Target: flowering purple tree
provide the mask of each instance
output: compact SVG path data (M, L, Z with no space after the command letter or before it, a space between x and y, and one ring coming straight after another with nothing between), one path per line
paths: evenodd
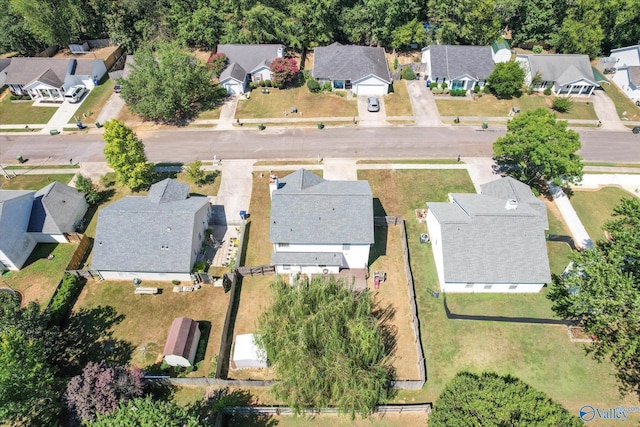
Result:
M89 362L83 370L81 375L76 376L71 379L63 396L66 407L76 421L94 421L97 414L107 414L115 410L119 402L125 402L136 397L142 396L144 387L143 380L144 375L139 368L132 366L120 366L108 367L104 361L99 363Z
M293 58L277 58L272 61L270 66L272 77L272 81L279 87L285 86L293 81L299 73L299 68L295 59Z

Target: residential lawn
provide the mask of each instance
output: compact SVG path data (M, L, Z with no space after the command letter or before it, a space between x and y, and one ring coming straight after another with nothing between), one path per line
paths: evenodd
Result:
M270 94L262 94L259 89L254 90L249 100L239 100L235 118L276 118L285 117L284 112L286 112L288 117L354 117L358 115L356 100L348 100L344 97L331 93L324 92L311 94L306 86L281 90L269 87ZM290 113L292 107L296 107L298 111L297 115Z
M560 275L564 270L569 262L569 258L568 257L572 250L569 244L564 242L551 241L547 241L547 248L551 273ZM549 224L549 234L566 236L570 237L571 234L564 222L562 217L558 209L553 202L545 199L544 200L547 207L547 212Z
M406 80L400 80L393 83L394 92L384 96L384 104L387 117L400 116L412 116L414 115L406 84Z
M519 98L514 98L509 100L499 99L492 95L484 95L480 98L475 100L460 100L452 99L447 96L436 96L435 98L440 116L468 116L491 117L502 117L507 116L513 106L519 107L521 111L526 111L541 108L546 108L550 109L552 97L547 97L540 95L534 94L532 95L523 95ZM561 114L556 112L557 118L562 120L573 119L587 119L598 120L591 102L574 102L570 112Z
M68 164L64 164L62 165L12 165L3 167L6 170L28 170L49 169L78 169L81 167L77 164L72 165Z
M19 175L8 180L4 179L2 181L2 189L7 190L38 190L44 187L54 181L58 181L65 184L68 184L75 174L33 174L31 175Z
M404 413L402 414L396 414L374 415L364 419L357 417L352 421L348 415L327 414L312 416L304 416L297 417L290 415L271 416L269 415L249 417L233 418L229 419L228 426L232 427L255 427L269 425L281 427L327 426L344 427L396 427L417 426L426 425L427 414L423 413Z
M212 109L202 111L198 114L197 119L206 120L220 119L221 107L222 106L218 106Z
M113 338L130 343L133 350L129 362L142 368L161 362L164 347L172 321L178 317L188 317L202 323L210 329L205 355L198 369L187 376L209 376L213 365L213 360L218 353L224 319L229 301L229 294L222 289L207 285L196 291L184 293L173 293L171 282L143 282L143 286L162 288L162 293L158 295L134 295L134 287L130 281L88 281L74 307L74 311L84 308L90 309L100 306L112 306L119 315L123 316L123 320L112 328ZM143 346L147 352L142 352Z
M78 244L47 244L41 243L36 246L23 267L20 271L12 271L3 275L2 280L3 284L9 286L22 294L22 303L25 304L31 301L38 301L43 308L47 305L54 292L57 285L62 278L65 269L70 261ZM46 258L51 254L54 256L52 260Z
M457 161L457 159L437 158L432 159L392 159L376 160L372 159L366 160L358 160L355 164L464 164L464 161Z
M608 84L602 84L601 86L604 91L614 103L619 117L622 119L627 119L631 121L640 121L640 107L636 106L633 101L622 92L615 83L611 82ZM600 96L600 94L596 92L596 96Z
M579 217L585 227L587 232L593 241L606 239L602 227L606 221L611 218L613 209L619 203L622 198L630 198L635 196L617 187L604 187L595 191L574 189L571 199L571 203Z
M0 124L46 124L56 112L59 104L51 104L51 106L44 106L34 107L31 102L11 103L9 90L5 89L0 95Z
M596 166L607 167L628 168L640 168L640 163L626 163L606 162L583 162L584 166Z
M474 192L466 171L461 170L399 171L360 171L358 178L369 180L375 197L381 201L376 213L383 210L390 214L403 214L407 220L412 269L416 286L422 343L425 352L427 371L427 383L421 392L399 391L394 402L435 401L443 387L461 370L480 372L487 370L516 376L561 403L577 416L580 407L586 403L600 407L619 406L638 406L638 400L632 396L620 397L610 363L598 363L585 354L584 345L569 342L566 328L562 326L479 320L447 320L444 295L434 299L429 290L439 289L433 257L430 246L420 244L417 236L426 230L424 224L414 221L414 208L423 208L426 201L446 201L449 192ZM530 317L547 319L554 318L545 288L537 295L511 294L448 294L445 302L452 313L485 316Z
M108 79L103 83L93 88L86 97L77 111L75 115L84 123L93 123L97 118L104 105L113 93L113 88L115 84L115 80ZM76 123L75 117L72 117L68 123ZM84 113L87 117L82 117Z

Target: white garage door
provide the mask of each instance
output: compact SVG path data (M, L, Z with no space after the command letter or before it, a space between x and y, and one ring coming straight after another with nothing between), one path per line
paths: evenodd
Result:
M241 89L239 84L233 83L228 83L223 86L227 89L227 93L230 94L239 94L241 93Z
M387 87L384 85L379 85L381 84L373 85L361 84L357 86L356 91L358 95L385 95L387 92Z

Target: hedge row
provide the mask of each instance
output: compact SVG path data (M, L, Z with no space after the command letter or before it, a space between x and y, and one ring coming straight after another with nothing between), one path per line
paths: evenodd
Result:
M74 275L69 274L65 274L56 292L47 309L50 318L50 322L55 325L61 326L65 321L69 315L84 285L84 280L81 280Z

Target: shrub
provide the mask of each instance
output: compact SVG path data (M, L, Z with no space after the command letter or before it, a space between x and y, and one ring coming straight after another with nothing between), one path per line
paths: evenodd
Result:
M180 283L180 281L178 280L172 280L172 284L175 286L179 285Z
M432 93L438 95L438 94L442 94L443 93L443 89L442 89L438 87L434 87L432 90Z
M116 180L116 176L114 172L108 172L100 177L100 183L103 187L107 188L111 187L115 184Z
M278 87L278 84L285 86L295 83L300 70L296 61L294 58L275 58L272 62L270 66L274 87Z
M431 82L429 86L429 87L432 91L433 89L438 87L438 84L435 82Z
M558 112L563 113L569 112L571 110L573 103L570 98L564 97L555 97L552 104L552 109Z
M486 94L489 94L490 93L490 89L488 85L485 85L483 88L483 92Z
M450 91L450 95L453 96L466 96L466 90L464 89L453 89Z
M265 129L266 128L264 124L263 123L259 123L258 125L258 129L261 131Z
M538 54L542 53L543 51L543 47L540 45L534 45L532 48L533 53Z
M259 87L265 87L266 84L264 80L260 80L258 83Z
M75 275L65 274L59 287L47 309L50 317L50 322L55 325L61 326L64 322L71 311L82 288L84 282L80 281Z
M394 58L393 67L394 70L397 70L398 66L398 59L396 58Z
M443 90L448 88L448 84L445 82L444 81L441 85L441 87Z
M415 78L415 74L412 68L407 66L405 67L404 67L401 73L402 78L406 80L414 80Z
M444 94L448 94L450 93L450 89L447 87L445 88L443 88L443 92Z
M308 80L307 81L307 86L310 92L313 93L317 93L320 91L320 87L319 83L315 80L314 79L310 79Z
M252 90L256 88L256 86L255 82L251 81L249 84L249 88L252 89Z
M511 62L498 63L490 75L488 76L487 81L492 91L498 98L505 99L509 99L515 96L520 96L522 87L524 83L524 79L525 75L524 71L517 62L509 61Z
M205 272L207 267L205 262L201 260L195 262L193 268L193 272Z
M266 80L265 81L265 86L268 87L272 87L272 81L268 79Z
M80 192L84 193L86 201L91 205L96 205L100 203L102 196L97 187L92 181L90 177L79 174L76 178L76 189Z
M552 88L548 87L544 89L543 93L547 96L551 95L551 89Z
M480 89L480 86L476 84L473 89L474 94L475 94L479 93Z
M322 90L325 91L332 91L332 86L331 82L327 82L322 85Z

